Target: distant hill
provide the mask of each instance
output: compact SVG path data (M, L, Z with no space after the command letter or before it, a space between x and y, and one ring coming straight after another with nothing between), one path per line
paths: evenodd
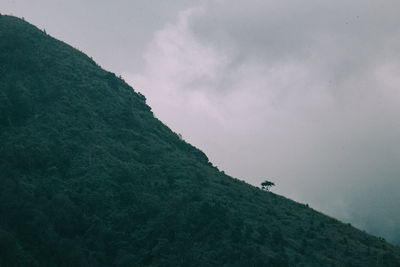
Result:
M205 154L183 140L154 116L144 97L112 73L101 69L91 58L20 19L2 15L0 19L0 266L400 266L400 248L320 213L304 205L252 186L224 174L211 164Z

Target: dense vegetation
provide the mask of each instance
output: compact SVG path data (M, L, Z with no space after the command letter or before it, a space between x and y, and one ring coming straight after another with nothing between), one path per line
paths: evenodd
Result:
M400 266L400 249L386 242L317 212L306 206L254 187L226 175L213 166L202 152L179 138L176 134L154 117L144 97L112 73L103 70L90 58L22 20L8 16L0 16L0 266L255 266Z

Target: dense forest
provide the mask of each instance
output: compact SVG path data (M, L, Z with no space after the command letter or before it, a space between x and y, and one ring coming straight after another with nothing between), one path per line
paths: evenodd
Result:
M184 141L154 116L144 97L115 75L100 68L91 58L24 21L15 17L0 15L0 266L400 266L400 248L316 211L309 207L228 176L212 165L204 153Z

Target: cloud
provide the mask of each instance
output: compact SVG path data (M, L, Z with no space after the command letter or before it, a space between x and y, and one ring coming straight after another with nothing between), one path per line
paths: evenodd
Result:
M204 1L201 5L181 12L176 21L157 31L144 57L145 66L141 72L122 74L138 90L145 94L158 117L187 140L202 149L217 166L234 176L256 185L267 177L277 183L275 191L296 200L309 203L317 209L396 242L400 242L400 215L398 211L400 180L400 143L397 139L400 135L400 52L399 18L396 13L399 7L398 1L337 1L333 2L309 1L252 1L242 2Z
M12 14L19 17L23 17L28 21L41 29L45 29L47 33L83 51L92 57L103 67L119 74L126 70L135 71L141 70L143 63L141 56L147 45L151 40L154 32L162 27L166 22L175 18L177 13L183 8L193 5L194 0L184 0L164 1L152 0L140 1L120 0L116 1L100 0L91 0L87 1L75 0L64 1L60 0L3 0L1 4L1 14Z

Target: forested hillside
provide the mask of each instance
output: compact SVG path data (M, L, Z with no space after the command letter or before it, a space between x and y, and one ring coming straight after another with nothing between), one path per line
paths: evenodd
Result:
M400 248L315 211L307 206L249 185L226 175L211 164L205 154L180 138L153 115L144 97L112 73L102 69L89 57L20 19L2 15L0 19L0 266L400 266Z

